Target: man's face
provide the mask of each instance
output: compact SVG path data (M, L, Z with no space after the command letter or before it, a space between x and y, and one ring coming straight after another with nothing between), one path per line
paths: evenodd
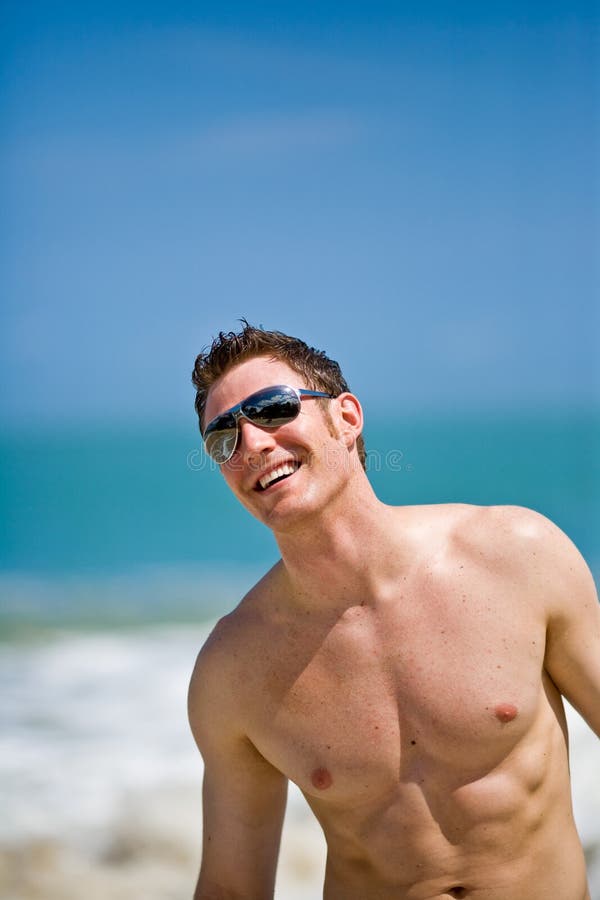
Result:
M347 451L324 414L316 398L304 398L301 403L301 411L293 421L274 429L259 427L243 417L238 422L239 436L236 451L230 460L220 467L228 485L244 506L257 518L275 530L284 529L308 514L316 512L329 497L334 484L339 481ZM205 425L256 391L275 385L284 384L297 388L309 387L296 372L283 362L265 357L257 357L239 364L230 370L213 385L208 394L204 418ZM266 478L277 470L280 477L264 486ZM335 422L337 400L327 400L332 405L331 416Z

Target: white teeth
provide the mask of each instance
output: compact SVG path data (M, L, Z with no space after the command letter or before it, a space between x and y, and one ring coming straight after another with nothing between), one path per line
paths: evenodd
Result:
M289 463L285 463L271 471L259 479L260 486L264 490L273 481L285 475L292 475L296 470L296 466Z

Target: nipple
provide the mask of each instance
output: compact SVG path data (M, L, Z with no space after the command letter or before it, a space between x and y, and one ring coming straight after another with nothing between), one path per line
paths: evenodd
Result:
M313 786L320 790L324 790L330 787L333 781L331 774L325 767L319 767L312 772L311 779Z
M507 723L511 721L516 717L518 712L517 707L512 704L504 703L494 707L494 716L502 723Z

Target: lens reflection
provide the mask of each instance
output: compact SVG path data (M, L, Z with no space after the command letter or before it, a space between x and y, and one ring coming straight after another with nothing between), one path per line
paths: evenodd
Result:
M242 405L242 411L245 416L260 425L274 427L296 416L299 410L300 401L292 390L285 391L281 390L276 393L269 391L260 392L248 398Z

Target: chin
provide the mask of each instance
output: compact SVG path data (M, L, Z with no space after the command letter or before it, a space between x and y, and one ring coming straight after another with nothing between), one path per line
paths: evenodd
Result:
M291 497L283 498L268 511L262 510L254 515L264 524L276 533L287 534L310 526L315 528L322 519L324 512L332 498L325 499L304 494L300 499Z

